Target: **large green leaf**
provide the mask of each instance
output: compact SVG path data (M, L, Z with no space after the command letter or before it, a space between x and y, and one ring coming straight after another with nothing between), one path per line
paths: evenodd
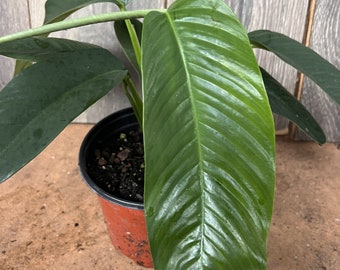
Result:
M58 38L36 37L31 37L29 38L21 39L8 42L0 44L0 54L6 56L16 59L30 61L34 62L43 60L52 56L56 54L61 53L72 51L81 50L87 50L93 48L99 48L98 46L91 44L64 39Z
M0 182L4 181L33 158L55 138L67 124L121 81L126 73L122 64L108 50L96 48L74 52L61 53L31 66L16 76L0 93Z
M305 107L292 95L276 80L267 72L261 68L261 71L270 103L271 108L273 112L284 117L293 122L307 135L312 139L320 144L325 143L326 139L325 135L322 129L313 117Z
M340 104L340 70L338 69L311 49L292 39L282 34L265 30L259 30L249 33L249 37L252 43L258 47L265 49L274 53L283 60L294 67L298 70L306 75L322 88L334 101Z
M145 207L148 232L155 268L163 270L212 269L233 269L237 270L264 269L266 265L266 240L272 212L275 173L274 158L274 128L272 115L258 66L245 31L233 13L221 0L179 0L174 3L166 13L151 12L144 20L142 43L142 69L144 104L145 161L146 165Z
M97 3L109 2L114 3L120 7L124 7L127 3L131 1L132 0L69 0L65 1L57 0L47 0L45 4L45 15L44 24L47 24L64 20L66 18L76 11L89 5Z

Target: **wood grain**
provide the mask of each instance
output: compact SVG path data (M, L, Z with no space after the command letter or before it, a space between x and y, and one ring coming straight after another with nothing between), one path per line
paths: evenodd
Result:
M267 29L285 34L301 42L303 38L304 29L308 6L308 0L288 0L284 1L278 0L238 0L225 0L244 25L247 31L262 29ZM340 39L339 18L340 10L336 0L318 0L310 46L335 65L340 67L340 56L339 47ZM44 4L46 0L22 0L18 1L0 0L0 36L13 32L29 28L30 24L34 27L42 24L44 16ZM309 108L325 130L330 141L340 141L339 106L330 101L308 78L304 83L303 102ZM53 34L53 36L75 39L96 44L104 47L115 53L125 61L125 57L114 35L112 23L101 24L74 29ZM79 122L87 122L94 123L114 111L129 106L128 101L118 86L105 97L99 101L75 120ZM297 75L295 70L270 53L262 51L255 51L256 55L260 64L285 86L290 92L294 92ZM117 10L111 2L92 5L76 12L72 17L78 17ZM0 89L2 89L12 76L14 61L7 58L0 57ZM129 4L128 9L149 8L161 8L171 4L174 0L145 0L141 1L133 1ZM276 125L278 129L287 128L287 121L275 116ZM306 138L299 133L298 138Z
M13 33L19 31L29 28L29 22L28 9L26 0L15 1L5 0L7 1L1 0L0 3L0 36ZM0 90L9 82L13 75L15 63L12 59L0 56Z
M30 24L34 27L42 25L44 17L44 4L47 0L27 0L29 4L28 6L25 0L20 0L20 9L18 9L19 4L10 0L1 0L0 3L1 10L5 10L0 13L7 16L0 16L0 36L21 30L28 29ZM52 34L51 36L73 39L96 44L108 49L119 57L127 64L126 59L115 36L113 28L113 23L101 23L103 24L92 25L60 32ZM95 123L107 115L117 110L130 106L128 100L120 87L116 87L106 96L100 100L77 118L75 122L82 122ZM98 3L82 9L70 16L70 18L77 18L99 13L116 11L117 9L113 3ZM0 60L0 69L5 71L1 73L0 86L0 90L4 87L12 77L14 61L10 59L6 59L2 57ZM144 0L142 1L132 1L128 6L128 10L147 8L164 8L164 0ZM13 27L18 24L22 27ZM8 8L9 13L5 12ZM30 10L30 16L27 15ZM32 19L28 21L29 16ZM19 10L21 12L14 13ZM6 21L9 23L2 23Z
M121 49L120 45L115 36L112 22L86 26L80 28L67 30L52 34L51 36L72 39L99 45L111 51L128 65L128 61L126 59L124 54ZM104 97L98 101L87 110L74 120L77 122L95 123L104 117L120 109L125 108L130 106L129 102L122 90L122 89L119 85ZM70 16L70 18L77 18L101 13L117 11L117 7L112 3L98 3L82 9ZM144 8L159 8L163 7L163 1L148 0L143 2L137 1L133 1L128 5L128 9L132 10ZM38 15L33 17L40 17L40 22L33 21L33 25L43 22L43 16ZM37 4L43 0L32 0ZM133 74L136 82L137 75ZM140 90L140 84L138 84L139 88Z
M278 0L273 0L269 1L265 0L241 0L237 1L233 0L225 0L225 1L237 16L248 32L260 29L266 29L279 32L297 40L302 43L306 16L308 7L308 0L302 0L298 1L294 0L288 0L284 1ZM255 51L259 64L263 67L279 81L281 82L284 87L292 93L294 92L297 76L296 70L284 63L277 57L269 52L257 50ZM288 121L280 117L275 116L276 129L283 129L288 127ZM168 2L172 4L173 0Z
M322 0L318 0L316 6L315 14L310 43L310 47L316 51L334 65L340 69L340 7L338 1ZM333 102L329 98L314 82L307 78L305 78L302 96L302 100L305 105L311 112L323 129L327 137L327 141L334 142L340 142L340 106ZM298 132L298 139L306 139L306 137L300 132Z
M282 33L301 42L302 42L308 5L308 1L304 0L300 1L290 0L283 1L279 0L265 1L267 0L250 0L236 1L228 0L227 2L236 13L245 27L247 31L251 31L261 29L265 29ZM288 90L292 93L294 92L297 76L296 70L286 64L273 54L262 50L255 50L255 51L259 64L264 68ZM288 121L275 115L276 129L284 129L288 127Z
M109 50L122 59L125 59L114 33L113 23L109 22L105 23L87 26L54 33L50 36L72 39L95 44L103 47ZM121 88L118 86L104 97L98 101L87 110L74 120L77 122L84 122L93 123L97 122L104 117L115 111L129 106L129 103ZM118 11L114 4L110 3L101 3L99 4L91 5L74 13L70 18L77 18L100 13L107 12Z

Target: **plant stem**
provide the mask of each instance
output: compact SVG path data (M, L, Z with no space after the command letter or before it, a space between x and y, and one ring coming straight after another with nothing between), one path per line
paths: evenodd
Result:
M0 43L16 40L39 35L48 34L52 32L74 28L87 25L94 24L111 21L131 19L132 18L140 18L145 17L148 13L152 11L165 12L165 9L147 9L149 10L144 10L126 11L106 13L97 15L90 16L82 18L72 19L59 22L53 23L30 29L20 32L1 37L0 38Z
M125 20L126 25L130 36L134 51L136 56L137 63L140 69L141 66L141 50L140 43L139 43L137 35L133 25L132 24L130 20Z
M142 129L143 125L143 103L137 92L137 91L133 83L129 74L124 78L123 83L123 89L125 93L128 98L131 105L134 111L139 124Z
M136 57L137 63L139 68L141 68L141 48L138 37L136 33L135 29L130 19L126 19L125 22L130 38L133 48ZM121 11L126 11L125 6L123 7L121 7Z

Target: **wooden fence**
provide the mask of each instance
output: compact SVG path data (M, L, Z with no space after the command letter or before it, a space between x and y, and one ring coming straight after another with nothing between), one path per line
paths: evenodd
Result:
M280 32L308 45L340 69L340 6L337 0L225 0L237 15L248 31L259 29L267 29ZM301 96L303 102L324 129L328 141L335 142L340 142L340 107L330 100L312 81L300 75L293 69L271 54L264 52L256 52L259 62L263 66L291 92ZM41 25L44 17L43 5L46 0L0 0L0 36L24 29ZM87 26L80 29L74 29L54 34L54 36L72 38L101 45L112 51L117 52L123 57L118 43L114 38L112 23L105 23L92 26ZM112 91L104 98L90 108L74 121L81 122L96 122L105 116L118 109L130 106L122 92L118 87ZM171 4L172 0L134 0L129 5L129 9L146 8L162 8ZM90 6L75 13L72 17L81 17L86 15L117 10L112 3L104 3ZM0 57L0 90L10 80L14 65L12 60ZM286 131L288 127L288 122L277 117L276 122L277 129ZM302 133L297 131L297 138L306 139Z

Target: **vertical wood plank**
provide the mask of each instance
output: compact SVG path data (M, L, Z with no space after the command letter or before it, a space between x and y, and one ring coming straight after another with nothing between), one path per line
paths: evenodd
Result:
M109 50L123 60L126 65L130 65L121 49L120 45L115 36L112 22L108 22L106 23L92 25L51 34L51 36L56 37L72 39L95 44L103 47ZM74 120L77 122L95 123L113 112L130 106L129 102L122 90L121 86L118 86L107 94L107 95L98 101L82 114ZM112 3L97 3L84 8L74 13L70 18L78 18L101 13L118 11L118 8ZM30 5L32 17L32 26L38 26L43 23L44 15L44 4L46 0L30 0ZM142 1L133 1L128 4L127 9L132 10L148 8L162 8L164 0L144 0ZM137 80L137 74L132 74L136 82ZM141 87L138 83L139 91L141 91Z
M237 1L233 0L224 0L231 8L238 17L248 32L260 29L265 29L279 32L297 40L302 42L303 38L304 29L308 6L308 0L302 0L298 1L294 0L273 0L269 1L265 0L241 0ZM269 52L257 50L255 51L259 64L263 67L279 81L292 93L294 92L297 76L296 70L284 63L277 57ZM276 127L278 129L288 128L288 121L279 117L275 117ZM173 0L169 0L169 4L175 1Z
M340 7L337 0L318 0L316 3L316 7L310 43L310 47L338 68L340 68L340 34ZM327 137L327 141L334 142L340 142L340 106L330 100L328 96L314 83L309 78L305 78L302 95L302 100L304 104L311 112L323 129ZM297 139L306 139L305 135L300 131L297 135Z
M125 59L120 47L120 46L115 36L112 22L105 23L81 27L51 34L51 36L72 39L99 45L111 51L121 59ZM78 117L75 120L75 122L83 122L94 123L113 112L129 106L128 101L121 88L118 86L107 94L107 95L98 101ZM89 15L98 14L105 12L112 12L118 10L114 4L110 3L102 3L98 4L92 5L78 11L69 17L72 18L77 18L84 17Z
M124 54L121 49L119 43L116 38L115 35L112 22L111 22L87 26L75 29L72 29L54 34L52 36L75 39L85 42L93 43L103 47L109 50L123 60L126 65L129 65ZM94 123L113 112L123 108L129 107L130 103L123 92L122 88L118 86L77 118L74 120L77 122L81 122ZM94 14L99 14L105 12L111 12L119 10L113 3L101 3L99 4L95 4L80 10L71 16L73 18L82 17ZM145 0L143 1L132 1L127 7L128 10L133 10L145 8L159 8L163 7L163 0ZM137 81L137 74L132 74L136 83ZM137 84L140 93L141 91L141 85Z
M277 0L273 0L269 3L265 0L253 1L255 0L242 0L238 1L226 0L245 26L248 31L263 28L279 31L299 40L302 39L303 28L304 22L302 21L307 7L307 1L300 1L288 0L284 2ZM83 27L79 29L73 29L55 34L53 36L75 39L87 42L91 42L102 46L117 54L122 58L124 57L114 36L112 29L112 23L103 24ZM78 117L77 121L86 122L95 122L111 112L130 105L121 90L118 88L109 93L107 97L99 101L97 105L93 106L85 113ZM295 71L270 54L265 52L257 53L260 63L290 90L293 91L295 83ZM31 14L32 26L37 26L41 25L44 17L44 6L45 0L29 0ZM112 11L116 10L114 5L109 3L103 4L96 4L81 10L71 16L74 17L81 17L86 15ZM146 8L156 8L163 7L165 0L159 0L155 1L150 0L142 2L132 1L129 5L129 9ZM174 0L169 0L167 4L171 4ZM293 20L302 22L295 23L291 23ZM5 2L12 2L9 0L5 0Z
M293 0L288 0L284 1L278 0L267 1L265 0L251 1L247 0L237 1L228 0L231 6L239 17L241 21L249 32L254 30L263 29L279 32L297 40L297 41L302 42L303 38L305 22L308 6L308 0L297 1ZM275 78L289 91L293 93L294 91L297 77L297 73L295 69L286 64L273 54L262 50L255 50L255 51L259 64L264 68ZM275 116L276 128L279 130L288 128L288 121L281 117Z
M101 23L103 24L92 25L60 32L50 35L56 37L68 38L96 44L105 48L116 54L120 58L127 64L127 61L114 34L113 23ZM0 0L1 14L6 15L0 17L0 36L29 28L28 14L27 16L28 9L26 0L15 1L7 0ZM98 121L107 115L117 110L130 106L128 101L120 87L116 87L106 96L97 102L75 120L77 122L86 122L93 123ZM73 14L70 18L77 18L99 13L117 11L116 6L112 3L98 3L82 9ZM44 16L44 4L47 0L27 0L29 3L30 14L32 27L40 26L43 22ZM0 68L5 72L1 72L0 89L4 87L12 77L14 61L3 57L0 60ZM160 8L164 7L164 0L145 0L141 1L132 1L128 6L128 10L147 8Z
M308 4L308 0L288 0L284 1L278 0L241 0L237 1L231 0L225 0L243 23L247 31L259 29L268 29L285 34L301 42L302 41ZM311 43L311 47L335 65L340 68L340 56L339 47L340 39L339 34L340 16L340 10L336 0L318 0ZM20 0L16 1L6 0L0 0L0 36L21 30L29 28L28 1L31 18L31 23L33 27L41 25L44 17L44 4L46 0ZM307 79L304 84L303 101L325 130L329 141L340 141L339 106L330 101L327 96L322 93L314 83ZM124 60L124 56L113 33L112 23L105 23L61 32L54 35L60 37L70 38L94 43L102 46L117 54ZM129 106L128 102L120 88L116 88L105 97L78 118L77 121L84 122L96 122L113 111ZM290 91L294 91L296 79L296 71L268 52L255 51L260 64L265 68ZM11 78L14 66L14 61L0 56L0 90L4 87ZM80 17L92 14L116 10L112 3L105 3L90 6L75 13L72 17ZM171 4L174 0L144 0L142 1L133 1L128 5L129 9L148 8L163 8L165 3ZM287 126L286 122L276 118L277 128L283 128ZM300 132L297 138L306 139Z
M29 3L29 7L31 18L31 26L33 27L37 27L42 25L43 24L44 16L44 7L46 0L27 0Z
M303 38L306 17L308 6L308 0L297 1L293 0L285 0L287 1L275 0L270 1L263 0L259 1L254 1L252 11L251 18L246 26L247 30L250 31L261 29L266 29L282 33L301 42L302 42ZM283 62L271 53L268 52L262 51L256 51L259 63L262 66L268 71L286 87L292 94L294 91L297 75L297 71Z
M3 36L9 34L29 28L29 22L28 9L26 0L11 1L9 0L0 0L0 36ZM15 63L12 59L0 56L0 90L9 82L13 75Z

